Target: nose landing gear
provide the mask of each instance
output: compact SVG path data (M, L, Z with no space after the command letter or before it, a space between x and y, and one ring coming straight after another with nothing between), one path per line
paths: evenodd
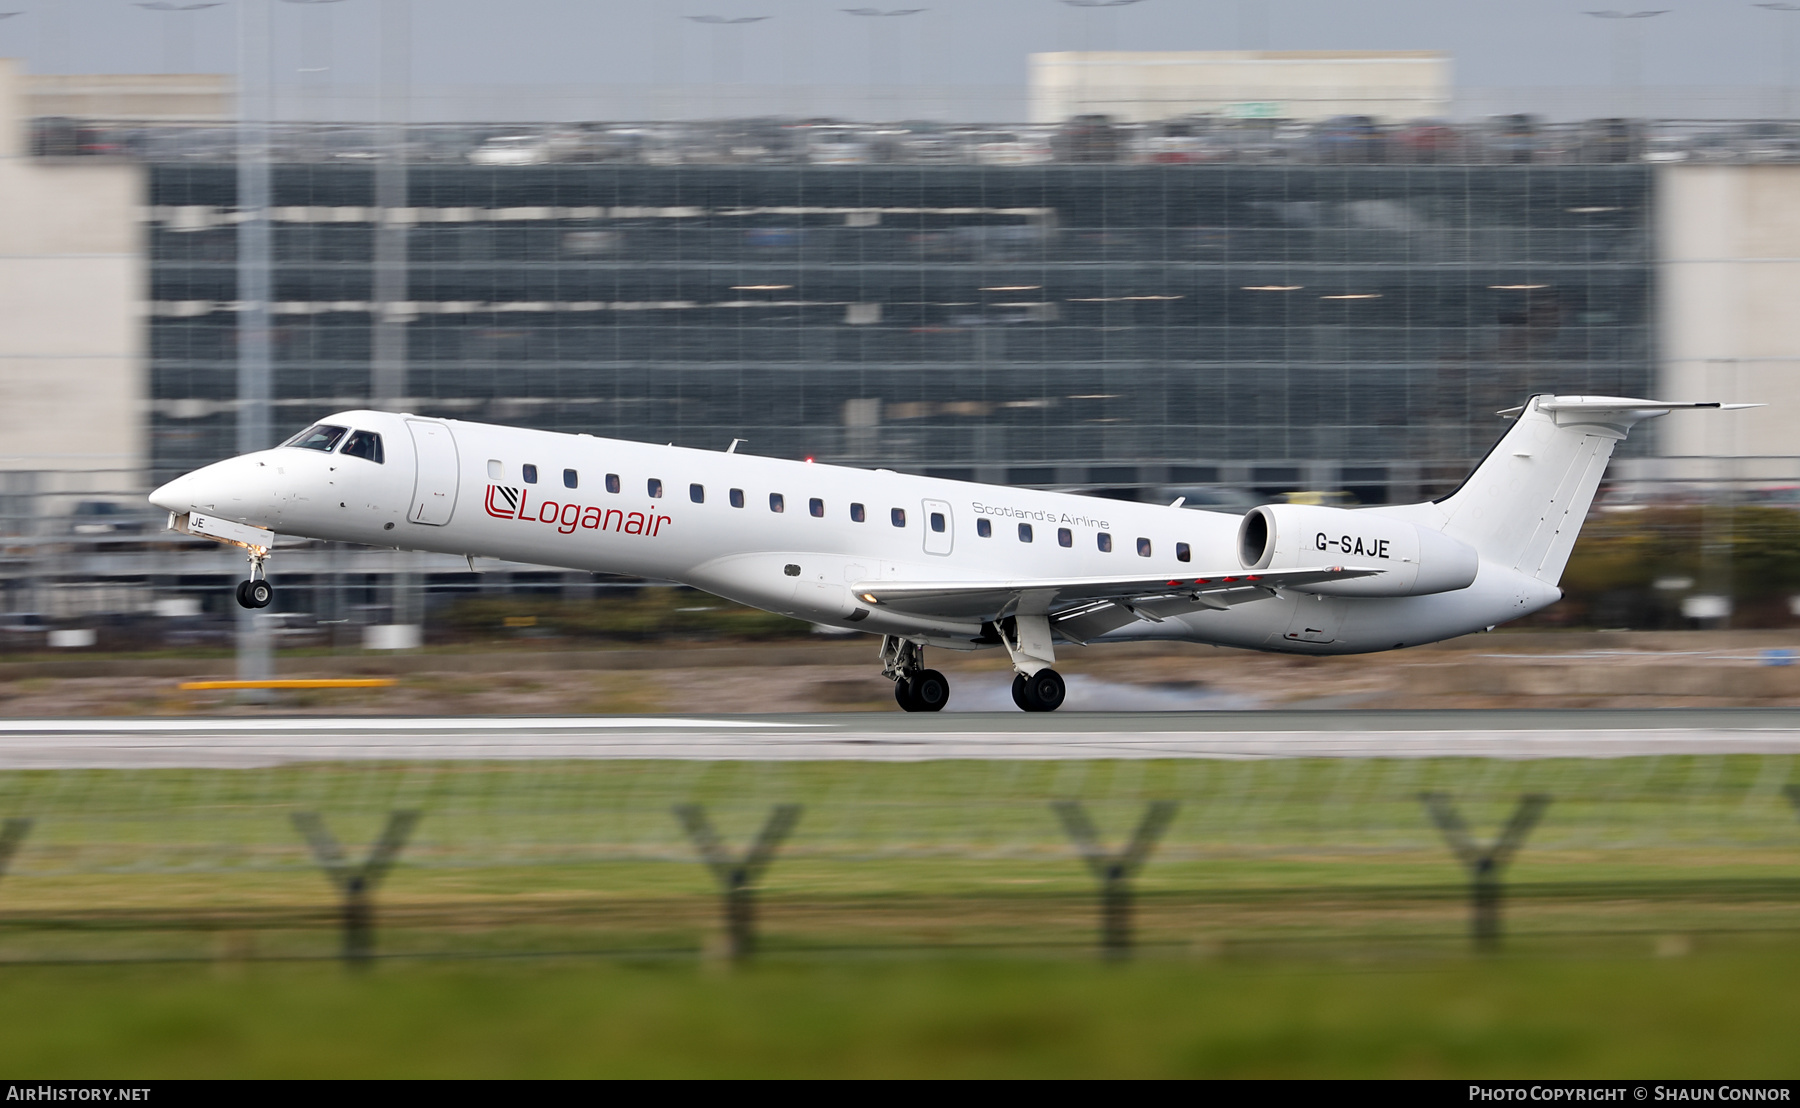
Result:
M881 651L883 674L895 682L895 698L900 707L906 712L934 712L942 710L948 699L949 685L947 678L939 671L925 668L923 662L923 648L917 644L892 636L884 636Z
M253 550L249 557L251 568L250 578L239 583L236 588L235 594L238 605L248 609L260 609L269 606L273 598L273 590L266 577L266 564L267 552L258 553Z

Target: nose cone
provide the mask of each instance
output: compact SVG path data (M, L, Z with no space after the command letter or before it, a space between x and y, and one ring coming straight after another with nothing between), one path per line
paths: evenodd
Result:
M196 510L236 515L234 509L243 507L246 498L265 499L256 496L268 482L257 479L261 471L257 457L246 455L217 462L174 479L151 493L149 499L154 506L179 514Z
M173 513L180 514L188 512L194 507L193 494L195 487L194 474L190 473L177 478L154 490L148 497L149 502L154 506Z

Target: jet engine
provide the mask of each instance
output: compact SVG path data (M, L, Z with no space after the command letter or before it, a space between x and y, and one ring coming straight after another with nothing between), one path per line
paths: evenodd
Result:
M1336 596L1395 597L1423 595L1464 589L1473 583L1480 565L1476 551L1440 532L1368 511L1317 506L1283 504L1258 506L1245 516L1239 532L1239 555L1245 569L1288 569L1327 566L1384 569L1376 576L1306 585L1295 590Z

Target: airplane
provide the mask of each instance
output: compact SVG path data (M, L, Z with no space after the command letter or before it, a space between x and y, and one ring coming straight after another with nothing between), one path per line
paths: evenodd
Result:
M274 595L266 570L276 533L474 558L481 557L678 582L742 604L841 629L881 635L881 666L905 711L941 711L950 696L947 678L925 664L925 648L1006 650L1013 664L1013 700L1024 711L1055 711L1067 688L1054 667L1057 643L1177 640L1292 654L1333 655L1397 649L1477 632L1540 610L1561 599L1557 584L1613 450L1636 422L1677 410L1758 406L1540 394L1500 414L1515 421L1457 490L1429 502L1356 508L1276 503L1233 514L781 459L714 451L369 410L337 412L273 448L222 460L172 480L149 495L174 529L245 549L251 568L236 597L247 608L267 607Z

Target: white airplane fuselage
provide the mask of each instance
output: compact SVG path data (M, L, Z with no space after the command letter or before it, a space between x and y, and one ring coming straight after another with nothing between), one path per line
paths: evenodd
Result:
M952 603L900 606L870 601L880 583L1020 582L1165 575L1171 587L1203 574L1244 573L1243 516L755 456L371 411L346 411L320 424L380 435L382 461L290 445L227 459L170 482L150 498L177 517L197 511L283 534L680 582L743 604L818 623L961 649L997 643L984 624L1030 608L1030 589L1015 590L1011 608ZM1519 471L1571 520L1549 532L1543 504L1524 505L1511 529L1548 534L1535 554L1526 540L1488 550L1481 536L1508 531L1506 520L1479 521L1510 497L1507 472L1489 474L1493 505L1444 502L1356 510L1328 509L1330 529L1305 527L1311 560L1401 575L1407 558L1382 536L1397 528L1443 533L1472 554L1467 583L1420 595L1328 595L1330 588L1269 588L1249 601L1215 606L1122 604L1117 626L1093 623L1079 641L1174 639L1291 653L1332 654L1383 650L1471 633L1537 611L1561 597L1556 581L1611 448L1630 421L1565 430L1565 420L1527 407L1537 452L1566 448L1570 476ZM1577 458L1588 439L1606 439L1598 457ZM1532 458L1516 451L1478 472Z

